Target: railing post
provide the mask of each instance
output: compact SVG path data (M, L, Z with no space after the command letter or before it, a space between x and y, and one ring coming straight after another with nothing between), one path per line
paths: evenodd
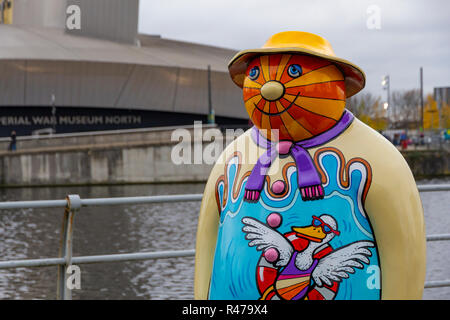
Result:
M73 236L73 223L75 212L81 208L81 198L77 195L68 195L66 198L67 204L65 208L63 222L61 232L61 240L60 244L59 257L64 258L65 262L64 264L58 266L57 296L57 299L62 300L71 300L72 298L71 290L67 287L67 281L68 277L67 270L70 267L72 258Z

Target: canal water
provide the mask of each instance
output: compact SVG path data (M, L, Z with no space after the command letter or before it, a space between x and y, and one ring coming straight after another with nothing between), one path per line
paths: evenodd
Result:
M73 256L168 250L194 249L195 245L195 236L200 202L120 206L108 206L84 208L75 216ZM73 299L193 299L193 283L194 257L142 261L81 265L81 290L73 290ZM63 209L24 209L0 211L0 260L45 258L50 257L57 257L58 253L63 213ZM79 187L31 188L0 189L0 201L59 199L64 199L67 194L78 194L83 198L157 195L170 194L202 193L204 184L171 184L169 185L143 185ZM25 268L0 270L0 299L56 299L57 267ZM421 193L425 214L427 234L450 233L450 192L445 192ZM450 240L427 243L427 281L435 280L450 279ZM450 299L450 287L442 288L424 289L424 299ZM417 182L421 184L450 183L450 179L439 179Z

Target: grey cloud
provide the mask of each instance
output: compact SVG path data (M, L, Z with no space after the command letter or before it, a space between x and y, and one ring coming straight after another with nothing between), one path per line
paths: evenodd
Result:
M237 49L260 47L272 34L286 30L301 30L318 34L330 41L337 55L356 63L366 72L367 78L366 90L376 95L384 95L380 84L382 76L388 72L391 76L392 89L410 89L419 87L419 67L424 66L425 90L430 93L434 86L450 86L449 76L450 68L449 60L450 50L449 32L450 26L448 16L450 1L444 0L427 1L419 0L406 1L402 0L391 1L385 0L373 1L325 0L312 1L282 0L213 1L197 0L141 1L140 32L162 35L162 37L202 43ZM371 5L377 5L381 11L381 30L368 30L366 23L368 18L367 9Z

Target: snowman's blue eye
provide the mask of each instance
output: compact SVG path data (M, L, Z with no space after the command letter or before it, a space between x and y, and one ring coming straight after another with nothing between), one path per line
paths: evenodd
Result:
M302 69L300 65L297 64L293 64L288 67L288 75L294 78L300 77L302 73Z
M256 80L258 77L260 72L258 67L256 66L252 68L249 72L249 78L252 80Z

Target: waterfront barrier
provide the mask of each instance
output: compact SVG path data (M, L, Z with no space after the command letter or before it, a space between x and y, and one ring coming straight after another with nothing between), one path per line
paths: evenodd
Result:
M17 137L17 152L6 151L11 138L0 138L0 187L15 187L89 185L141 184L156 183L206 182L218 155L232 140L227 137L226 129L204 124L193 126L148 128L78 133L57 134L48 136ZM414 150L402 152L416 180L424 178L450 176L450 143L445 143L443 148L426 150ZM185 155L183 151L183 160L180 164L172 159L180 142L188 142L182 136L174 135L179 129L190 136L191 150L186 158L192 161L185 162ZM217 130L221 129L222 136L212 136L206 133L209 129ZM205 161L206 156L212 161Z
M27 267L39 267L58 266L57 287L57 298L64 300L71 300L72 296L71 291L66 284L69 276L68 269L73 265L112 262L137 261L143 260L188 257L192 257L196 254L194 249L167 251L145 252L140 252L72 257L73 239L73 225L75 214L79 212L82 207L112 205L143 204L177 202L200 201L202 198L202 194L183 194L179 195L167 195L132 197L98 198L82 199L77 195L68 195L65 200L9 201L11 202L0 202L0 214L2 214L1 210L14 209L39 208L64 208L63 226L61 232L62 239L59 252L59 257L55 258L28 259L16 260L0 261L0 269ZM450 191L450 184L441 184L437 185L418 185L419 192L427 192ZM450 286L450 279L425 282L424 288L431 288L446 287ZM433 241L446 241L450 240L450 233L438 234L427 235L426 240L430 242Z

